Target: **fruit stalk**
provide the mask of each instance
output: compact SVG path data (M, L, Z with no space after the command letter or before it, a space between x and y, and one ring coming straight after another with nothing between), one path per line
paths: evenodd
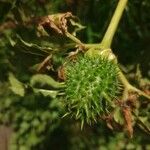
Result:
M124 10L127 4L127 1L129 0L119 0L119 1L113 16L109 25L106 32L105 33L105 34L101 43L102 44L104 48L110 48L112 43L113 38L119 23L122 16Z

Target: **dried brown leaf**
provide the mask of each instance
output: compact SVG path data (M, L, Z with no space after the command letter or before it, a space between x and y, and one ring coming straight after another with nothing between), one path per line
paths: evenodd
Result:
M125 127L127 131L130 138L134 137L133 136L133 132L132 121L132 116L130 107L123 107L123 109L122 109L125 121L126 122Z
M110 115L105 116L107 115L104 115L100 118L105 121L106 121L106 124L109 129L114 130L113 121L113 114L108 114Z
M65 72L64 67L65 66L60 66L58 70L58 78L64 81L65 80L66 80Z
M65 13L61 13L50 15L43 17L42 16L38 24L38 26L42 27L41 26L47 31L47 30L51 33L59 34L63 35L64 33L68 32L68 28L71 23L70 22L71 19L75 20L78 19L69 12Z
M52 63L51 65L50 60L52 56L53 55L50 55L46 57L39 65L37 69L37 72L44 72L49 65L49 68L52 68Z

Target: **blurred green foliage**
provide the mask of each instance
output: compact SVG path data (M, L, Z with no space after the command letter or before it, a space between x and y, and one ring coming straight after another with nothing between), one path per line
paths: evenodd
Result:
M61 118L64 112L62 100L55 96L58 94L53 86L53 78L58 80L56 76L59 65L63 62L63 57L67 54L61 52L66 51L70 48L70 45L63 45L63 43L70 43L67 39L51 37L38 37L37 30L33 22L36 17L49 15L54 13L71 11L75 15L79 17L82 24L86 26L85 30L81 31L78 35L82 41L89 43L101 42L100 41L103 35L111 18L112 12L113 12L118 1L114 0L43 0L0 0L0 123L12 127L14 132L11 142L10 150L44 150L53 149L76 150L80 149L87 150L100 149L100 150L123 149L136 149L140 150L145 149L150 149L150 142L148 129L141 130L140 126L135 126L133 139L129 139L126 134L122 133L122 130L117 126L118 132L113 131L107 128L103 122L99 121L91 127L86 124L82 131L78 122L68 118ZM139 64L143 75L148 79L150 75L149 69L150 65L149 57L150 55L150 22L150 0L133 0L129 2L116 34L113 44L113 50L118 57L120 62L127 67L127 72L129 73L135 70L137 64ZM40 64L48 56L52 49L55 50L53 61L55 66L50 70L47 68L45 72L49 75L51 74L52 78L48 76L41 76L35 77L35 72L37 64ZM139 106L141 119L150 129L150 118L144 116L150 116L150 108L149 104L145 103ZM45 78L52 82L43 84ZM24 40L27 44L23 43ZM58 40L61 45L58 44Z

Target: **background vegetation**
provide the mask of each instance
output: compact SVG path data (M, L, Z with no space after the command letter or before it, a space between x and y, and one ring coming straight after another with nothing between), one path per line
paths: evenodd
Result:
M53 79L48 74L57 80L56 74L61 63L66 55L63 51L68 51L70 47L68 43L73 44L66 38L54 36L50 37L42 37L36 25L37 18L57 13L71 12L80 19L81 24L86 28L77 34L81 41L88 43L93 43L100 42L103 36L118 1L114 0L38 0L0 0L0 124L13 128L13 132L10 145L10 150L41 150L56 149L73 150L84 149L88 150L97 149L103 150L108 149L136 149L140 150L145 149L150 149L150 123L150 106L148 102L143 99L142 103L137 102L140 116L139 124L135 122L133 138L130 139L126 133L116 124L114 131L107 127L106 122L99 121L91 126L85 125L82 131L78 122L69 117L62 118L65 111L61 100L56 97L57 92L53 90L59 88ZM149 94L150 86L149 82L150 72L150 43L149 45L150 37L150 0L131 0L128 4L114 39L112 47L113 51L117 56L121 67L131 82L142 89ZM50 54L54 49L53 65L48 61L45 67L38 68L39 64ZM37 70L41 73L47 74L47 76L36 76Z

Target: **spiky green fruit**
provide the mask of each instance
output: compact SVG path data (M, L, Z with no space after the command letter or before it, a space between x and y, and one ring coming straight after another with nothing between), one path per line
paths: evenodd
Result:
M78 57L76 61L75 62L71 62L67 64L65 69L66 79L65 83L66 83L65 93L66 95L65 100L66 98L66 103L69 113L76 119L80 120L82 125L83 125L84 122L91 124L92 121L97 121L98 117L99 117L105 113L109 113L110 110L113 104L113 100L114 100L119 90L119 85L117 77L118 71L117 72L117 67L115 63L105 58L97 57L92 58L88 57Z

